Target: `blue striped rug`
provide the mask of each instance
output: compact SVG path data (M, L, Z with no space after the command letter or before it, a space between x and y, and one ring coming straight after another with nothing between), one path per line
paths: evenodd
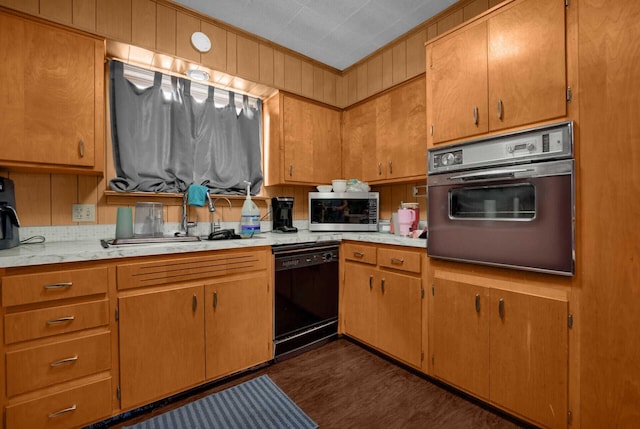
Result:
M254 428L264 429L268 428L279 429L314 429L319 426L310 418L265 374L256 378L208 396L135 425L126 427L130 429L248 429Z

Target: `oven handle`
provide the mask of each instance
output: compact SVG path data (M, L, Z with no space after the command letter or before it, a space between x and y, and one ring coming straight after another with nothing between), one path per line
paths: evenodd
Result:
M468 173L449 177L448 180L460 180L467 181L472 180L489 179L508 178L514 178L516 173L532 172L536 170L523 168L521 169L498 169L486 171Z

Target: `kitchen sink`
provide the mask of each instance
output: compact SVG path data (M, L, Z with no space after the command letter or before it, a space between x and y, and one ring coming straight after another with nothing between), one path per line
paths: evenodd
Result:
M123 238L119 238L111 240L101 240L101 245L106 248L110 245L123 245L146 244L171 243L182 242L192 242L201 241L201 238L196 236L178 236L166 235L168 236L154 237L143 237Z

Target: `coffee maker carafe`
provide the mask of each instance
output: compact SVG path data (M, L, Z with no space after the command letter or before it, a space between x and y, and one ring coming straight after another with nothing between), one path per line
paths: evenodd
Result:
M19 226L19 222L15 206L15 197L13 181L7 178L0 178L0 249L8 249L16 246L20 243L18 230Z
M293 209L294 197L272 197L272 210L273 232L297 232L297 228L293 226Z

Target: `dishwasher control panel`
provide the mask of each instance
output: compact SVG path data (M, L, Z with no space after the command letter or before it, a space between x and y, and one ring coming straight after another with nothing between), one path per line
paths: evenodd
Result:
M334 262L337 263L339 258L338 247L330 249L325 248L320 250L296 252L291 254L284 254L280 255L276 254L275 259L275 270L279 271L304 267Z

